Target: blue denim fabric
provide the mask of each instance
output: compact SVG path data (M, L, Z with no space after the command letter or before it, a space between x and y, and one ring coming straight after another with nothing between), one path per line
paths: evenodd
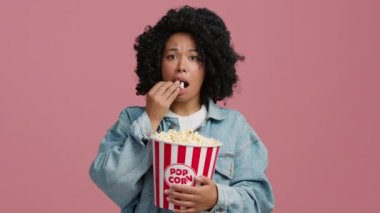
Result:
M267 150L254 131L240 113L236 111L220 107L210 101L208 105L208 111L207 118L197 130L202 135L220 140L223 144L220 150L216 166L216 171L214 178L218 192L218 202L211 212L251 213L265 213L270 212L274 206L274 200L271 186L265 174L267 166L268 155ZM153 174L152 163L152 145L148 140L152 131L149 118L143 107L129 107L122 111L117 122L110 128L100 144L98 155L92 164L90 170L90 175L92 179L101 190L120 207L123 213L137 212L142 213L158 212L163 213L171 211L155 207L154 202ZM165 117L160 124L159 131L166 131L170 129L179 129L177 118Z

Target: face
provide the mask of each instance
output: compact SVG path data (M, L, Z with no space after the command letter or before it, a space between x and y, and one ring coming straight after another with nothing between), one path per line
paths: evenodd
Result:
M201 88L204 78L205 73L203 64L202 64L199 53L196 46L195 42L191 35L187 33L176 33L171 36L166 43L162 59L162 75L164 81L174 81L178 80L184 83L185 88L181 89L179 96L174 100L177 102L200 102L200 92Z

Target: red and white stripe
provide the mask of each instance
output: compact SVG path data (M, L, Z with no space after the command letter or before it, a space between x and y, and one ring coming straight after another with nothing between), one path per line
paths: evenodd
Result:
M175 144L166 143L157 141L153 141L153 156L154 178L155 201L155 205L161 208L170 209L179 209L179 207L172 204L174 203L169 203L166 199L167 196L164 195L164 190L171 188L164 180L164 169L168 166L172 164L184 164L188 166L193 168L196 173L196 176L205 176L212 179L214 174L216 161L219 151L219 147L203 147L187 146Z

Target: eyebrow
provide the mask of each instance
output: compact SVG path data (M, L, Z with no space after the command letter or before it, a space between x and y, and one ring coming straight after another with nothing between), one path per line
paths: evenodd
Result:
M165 52L174 51L178 51L178 48L168 48L170 49L166 49ZM198 49L189 49L188 52L198 52Z

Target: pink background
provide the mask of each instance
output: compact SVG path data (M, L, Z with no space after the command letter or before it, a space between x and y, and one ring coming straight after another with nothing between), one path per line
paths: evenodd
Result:
M268 173L276 195L276 213L312 212L380 212L378 192L380 188L379 127L380 120L379 69L380 39L378 1L321 0L309 1L302 0L238 1L133 1L55 0L0 0L0 212L8 213L19 212L81 212L119 212L118 208L89 180L88 169L96 154L100 140L125 106L144 104L144 98L135 96L135 54L132 47L135 37L141 33L145 25L153 24L170 8L185 4L209 7L223 17L231 31L234 45L239 52L246 56L246 61L237 65L241 80L234 98L228 100L227 106L242 111L267 146L270 153L270 165Z

